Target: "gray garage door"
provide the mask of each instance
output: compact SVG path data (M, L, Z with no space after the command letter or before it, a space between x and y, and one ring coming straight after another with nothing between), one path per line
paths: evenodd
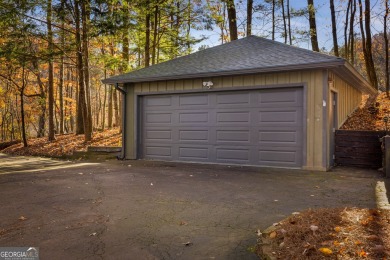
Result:
M274 89L187 94L159 95L144 96L141 100L141 106L142 112L140 137L141 157L147 159L153 159L179 161L209 162L269 166L292 167L302 167L303 147L303 107L302 88L284 88L282 89Z

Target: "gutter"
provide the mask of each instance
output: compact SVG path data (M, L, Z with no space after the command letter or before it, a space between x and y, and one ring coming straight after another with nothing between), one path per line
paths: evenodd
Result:
M119 83L117 83L114 85L116 90L117 90L121 93L123 98L122 103L122 145L121 154L118 156L117 157L118 160L125 160L126 156L126 130L127 130L125 121L126 117L126 97L127 91L123 88L119 86Z

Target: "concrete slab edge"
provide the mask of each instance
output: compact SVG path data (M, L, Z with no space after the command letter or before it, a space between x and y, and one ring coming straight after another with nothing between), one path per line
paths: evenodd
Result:
M390 206L389 201L387 197L387 194L385 185L383 181L378 181L376 185L375 190L376 200L377 208L380 209L390 210Z

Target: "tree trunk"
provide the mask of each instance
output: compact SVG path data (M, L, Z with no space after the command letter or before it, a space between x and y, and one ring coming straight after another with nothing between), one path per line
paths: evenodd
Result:
M156 64L156 52L157 46L158 28L158 17L159 9L158 5L155 5L154 11L153 32L153 38L152 55L152 63L153 65Z
M228 15L229 25L230 41L233 41L238 39L237 24L236 14L236 10L234 0L225 0L227 5L227 9Z
M124 28L122 38L122 64L119 69L119 72L122 74L126 72L127 72L129 64L129 41L130 43L129 37L129 33L130 19L129 15L130 11L128 6L124 4L123 8L124 16Z
M118 98L117 91L114 89L112 94L113 96L114 113L114 117L115 121L114 126L116 127L120 126L119 110L118 103Z
M60 63L59 80L59 84L58 88L59 96L59 109L60 117L59 132L60 134L64 134L64 101L63 97L64 87L64 55L62 52L61 57ZM65 31L61 29L60 35L60 39L61 47L64 51L65 45ZM64 15L65 14L61 14L60 18L61 20L61 26L63 27L65 26ZM61 8L62 12L64 12L65 6L65 0L61 0Z
M285 7L284 0L281 0L282 14L283 22L284 34L283 32L284 39L284 43L287 44L287 36L288 38L287 27L286 20Z
M26 86L25 73L25 68L23 64L22 73L22 86L20 90L21 108L20 107L21 119L22 127L21 131L23 143L23 146L26 147L28 146L26 134L25 114L24 107L24 91Z
M108 95L108 129L111 129L113 125L113 88L110 84L108 87L109 88Z
M247 0L247 27L246 25L247 29L247 36L253 35L252 34L252 22L253 6L253 0Z
M290 0L287 0L287 12L288 28L288 32L289 44L292 45L292 41L291 26L291 22L290 7Z
M92 133L93 129L92 125L91 104L90 91L89 68L89 56L88 45L89 23L89 0L81 0L82 18L82 42L83 64L83 68L84 84L85 98L86 98L83 112L84 126L85 142L92 141Z
M365 3L365 20L366 40L366 46L369 64L369 70L371 75L371 79L370 81L372 85L376 88L378 88L378 84L373 57L372 52L372 48L371 27L371 21L370 23L371 9L370 0L366 0Z
M77 106L76 129L76 134L85 134L85 120L87 119L86 114L86 101L84 83L83 59L82 52L81 36L80 17L80 0L75 0L75 19L76 29L75 36L76 40L77 56L77 63L78 85L78 95Z
M363 11L362 2L363 1L359 0L359 7L360 17L359 21L361 33L362 43L362 47L365 61L366 69L367 74L369 82L376 88L378 87L377 82L376 75L373 62L372 60L371 45L371 32L369 26L370 28L370 1L368 0L365 1L366 6L364 15L365 19L365 23L363 26Z
M314 4L313 0L308 0L309 21L310 29L310 35L312 47L313 52L314 51L319 52L319 49L317 35L316 21L315 16L315 11Z
M102 109L101 115L102 113L102 131L104 131L105 127L105 123L106 113L105 115L106 109L106 104L108 88L109 87L108 85L104 85L104 97ZM108 70L104 69L104 77L106 80L107 76L107 71Z
M387 20L389 12L388 0L385 0L385 8L384 23L384 27L383 34L384 32L385 54L385 85L386 89L387 97L389 97L390 87L389 80L390 76L389 67L389 42L387 32Z
M350 26L349 30L350 29L348 45L349 55L351 64L354 65L354 60L355 56L354 47L355 46L354 39L354 26L356 10L356 0L353 0L353 4L351 1L351 11Z
M272 3L272 40L275 40L275 25L276 27L275 22L275 0L273 0Z
M350 23L349 16L349 11L352 4L352 0L348 0L348 4L346 12L346 17L344 31L344 58L347 60L349 60L349 56L348 43L348 34L347 36L349 21Z
M187 20L186 37L186 41L187 47L186 54L191 54L191 45L192 47L191 38L191 28L193 20L192 17L192 0L188 0L187 16ZM251 1L253 0L249 0ZM122 95L121 96L122 98Z
M145 67L149 67L150 65L150 16L149 5L149 1L146 1L146 7L145 26L145 44L144 51L145 55L144 60Z
M55 139L54 112L54 79L53 56L53 43L52 20L52 2L53 1L49 0L47 2L47 19L48 41L49 60L48 69L48 109L49 115L48 122L49 120L48 133L48 141L54 141Z
M332 28L333 44L333 48L335 56L339 56L338 44L337 33L337 29L336 20L334 4L334 0L330 0L331 19L332 23Z

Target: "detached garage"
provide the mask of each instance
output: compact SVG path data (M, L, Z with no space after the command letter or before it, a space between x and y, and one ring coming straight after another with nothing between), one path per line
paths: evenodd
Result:
M123 158L236 164L321 170L326 170L333 165L333 131L339 127L360 103L362 93L374 94L376 91L344 59L313 52L257 37L252 36L132 72L104 80L105 84L113 84L124 94Z

